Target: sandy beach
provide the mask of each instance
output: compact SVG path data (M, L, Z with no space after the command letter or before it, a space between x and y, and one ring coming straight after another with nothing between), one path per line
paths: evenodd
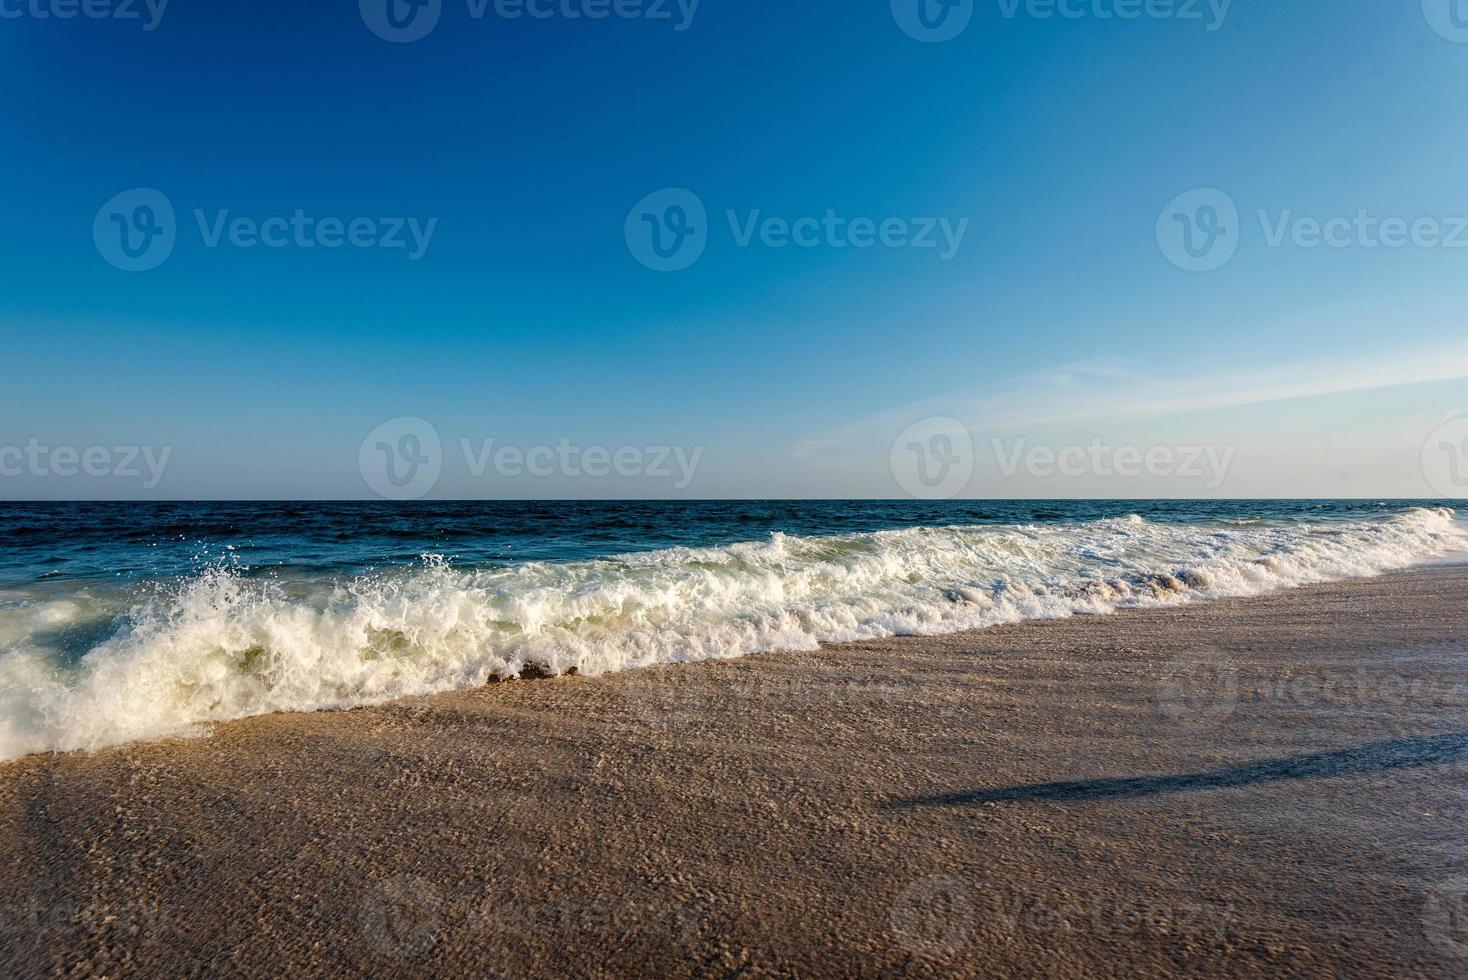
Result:
M1446 566L1236 600L1015 625L931 638L902 638L611 675L521 681L351 711L267 716L216 726L208 737L138 744L86 754L32 756L0 767L0 975L246 975L713 976L1463 975L1468 969L1468 849L1463 846L1468 793L1468 567Z

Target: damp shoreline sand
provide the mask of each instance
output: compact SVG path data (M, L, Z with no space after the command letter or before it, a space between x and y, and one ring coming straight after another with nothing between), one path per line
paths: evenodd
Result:
M1468 602L1468 566L1446 565L1235 600L1003 626L937 637L897 638L610 675L515 682L348 711L265 716L217 725L210 736L0 763L0 975L319 974L351 975L618 976L1320 975L1455 976L1468 969L1468 939L1458 918L1468 887Z

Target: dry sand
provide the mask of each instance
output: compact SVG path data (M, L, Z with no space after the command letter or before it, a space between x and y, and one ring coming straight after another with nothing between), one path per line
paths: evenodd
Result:
M349 712L272 716L218 726L211 737L0 764L0 975L470 975L478 977L719 976L1468 975L1468 602L1468 568L1447 567L1211 604L1013 626L937 638L905 638L603 677L524 681Z

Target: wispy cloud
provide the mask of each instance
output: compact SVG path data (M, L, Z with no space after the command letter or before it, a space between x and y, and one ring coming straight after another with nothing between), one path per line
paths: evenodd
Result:
M888 408L837 427L805 436L790 451L795 460L817 460L830 453L841 455L881 448L881 442L920 418L951 415L976 431L995 431L1079 421L1161 418L1212 412L1243 406L1442 381L1468 377L1468 347L1372 356L1359 355L1285 364L1243 373L1186 374L1178 371L1160 372L1137 361L1113 358L1059 364L1011 378L992 394L954 393Z

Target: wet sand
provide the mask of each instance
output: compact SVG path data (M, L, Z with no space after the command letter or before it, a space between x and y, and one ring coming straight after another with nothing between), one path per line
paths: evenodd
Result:
M0 975L361 975L529 977L1344 975L1464 977L1468 965L1468 568L1450 566L1232 601L1011 626L935 638L904 638L602 677L525 681L345 712L271 716L217 726L211 736L0 764Z

